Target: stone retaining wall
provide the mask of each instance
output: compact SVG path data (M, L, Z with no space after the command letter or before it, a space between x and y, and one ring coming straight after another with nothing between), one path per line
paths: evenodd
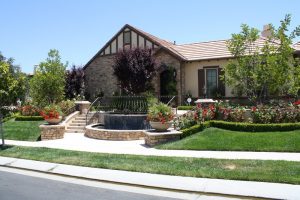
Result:
M39 126L41 131L41 140L47 140L62 139L64 136L65 129L65 125L60 125L62 124L56 125L50 125L44 124Z
M167 142L179 140L182 133L173 129L169 129L169 131L165 132L159 132L149 131L145 131L145 144L151 147L156 145L159 144L165 143Z
M113 130L93 128L91 124L90 126L87 126L85 132L85 136L91 138L105 140L114 140L118 141L135 140L144 139L145 135L143 130Z

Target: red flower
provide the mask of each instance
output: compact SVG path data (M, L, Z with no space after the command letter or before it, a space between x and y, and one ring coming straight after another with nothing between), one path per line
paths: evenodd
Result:
M252 108L252 112L255 112L257 109L254 105Z
M296 105L300 105L300 100L297 101L292 104Z

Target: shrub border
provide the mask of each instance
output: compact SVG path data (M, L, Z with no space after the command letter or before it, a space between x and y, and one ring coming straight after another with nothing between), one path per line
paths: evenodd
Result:
M45 119L41 116L17 116L16 118L15 116L15 121L42 121Z
M178 105L177 110L191 110L196 106L179 106Z
M291 131L295 130L300 129L300 122L296 123L289 123L269 124L260 124L246 123L234 122L218 121L215 120L211 121L207 121L201 124L197 124L191 127L181 130L182 133L181 138L184 138L191 135L204 130L206 128L213 127L220 128L228 130L236 131L253 132L257 132L278 131Z

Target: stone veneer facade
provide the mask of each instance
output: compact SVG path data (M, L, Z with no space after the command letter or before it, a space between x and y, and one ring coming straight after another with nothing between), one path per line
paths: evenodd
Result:
M85 81L86 89L90 97L90 99L94 99L97 94L101 91L104 92L104 96L111 96L114 92L119 91L117 84L117 80L113 73L113 69L112 67L115 55L98 55L85 69ZM177 84L176 88L178 93L179 101L181 103L181 97L184 93L184 70L182 70L182 65L180 61L176 58L165 51L161 50L156 54L154 54L159 64L168 66L176 69L176 78ZM159 74L153 79L153 84L155 89L156 95L160 95L160 78ZM164 70L162 69L159 73L160 73Z
M173 67L176 71L176 83L177 81L176 89L178 93L177 94L179 98L179 102L181 102L181 97L184 93L184 70L182 70L182 63L176 58L165 51L163 50L161 50L155 54L156 59L159 63L161 66L165 65L169 67ZM157 95L160 95L160 75L158 74L154 79L153 81L155 90ZM164 69L161 69L160 73L164 71Z
M84 69L85 75L85 82L86 90L90 97L90 99L94 99L95 95L100 94L98 93L102 91L107 96L111 96L113 92L118 91L117 80L115 76L113 75L113 71L112 64L113 66L114 55L99 55Z

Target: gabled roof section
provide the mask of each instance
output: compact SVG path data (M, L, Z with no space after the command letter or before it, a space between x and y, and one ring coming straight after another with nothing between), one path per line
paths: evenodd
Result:
M161 47L182 60L186 60L186 58L175 49L175 45L171 42L161 39L155 36L141 30L132 26L128 25L129 27L137 32L142 35L147 37L152 41L154 41Z
M135 32L139 35L143 37L152 42L161 48L164 49L170 53L174 56L181 60L185 60L185 58L173 48L174 44L170 42L159 38L155 36L143 31L128 24L126 24L99 50L96 54L97 55L93 56L83 68L84 69L102 52L104 51L106 47L110 45L110 43L118 37L118 35L125 31L127 28Z
M227 47L227 40L218 40L214 41L202 42L187 44L176 45L171 42L161 39L155 36L128 24L126 24L110 39L84 67L84 69L102 52L123 32L128 29L136 33L137 35L141 36L147 40L158 46L158 48L166 51L181 61L195 61L217 59L231 58L234 56L230 52ZM268 38L260 36L258 40L254 44L255 47L261 49L265 43L268 39ZM300 41L292 45L296 52L300 52ZM276 46L280 43L277 41L273 41Z
M293 47L296 51L300 51L300 41L296 43L293 45Z

